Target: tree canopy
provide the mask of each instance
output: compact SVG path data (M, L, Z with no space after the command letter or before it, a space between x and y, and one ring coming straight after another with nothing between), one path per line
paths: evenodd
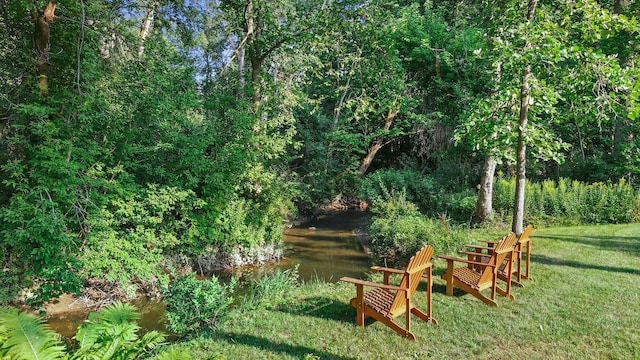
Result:
M405 170L440 176L444 188L472 191L479 181L487 156L497 163L490 171L516 174L517 142L529 149L519 157L538 160L526 163L527 177L539 179L566 177L587 182L624 180L637 187L640 164L640 90L637 61L640 50L637 1L560 0L467 2L435 1L360 1L224 0L220 1L140 0L79 1L17 0L0 7L0 132L0 257L11 289L30 287L36 304L64 292L76 292L93 278L113 282L127 294L163 284L184 258L200 266L233 265L281 255L285 221L329 203L339 195L358 196L363 182L378 171ZM519 115L526 108L526 124Z

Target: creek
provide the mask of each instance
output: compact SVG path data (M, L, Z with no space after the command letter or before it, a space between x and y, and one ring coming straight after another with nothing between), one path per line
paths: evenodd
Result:
M359 239L354 232L365 227L370 216L368 212L362 211L350 210L319 217L286 230L283 238L287 251L284 259L255 266L248 266L237 269L215 273L223 282L235 276L240 278L240 285L252 279L261 277L274 271L298 268L299 280L304 281L322 280L335 283L341 276L362 277L369 269L369 259L363 250ZM131 301L141 315L137 323L146 331L154 330L165 331L164 305L161 301L141 298ZM77 329L87 317L87 310L75 310L73 311L61 311L47 317L47 323L58 333L68 339L75 335Z

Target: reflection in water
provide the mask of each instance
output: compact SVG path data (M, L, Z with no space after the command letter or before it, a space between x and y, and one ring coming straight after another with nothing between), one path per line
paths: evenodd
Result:
M87 318L88 313L85 311L74 311L70 312L58 314L47 319L47 322L52 329L59 334L65 339L71 339L76 333L78 328Z
M282 262L284 266L292 267L299 263L299 273L302 280L308 280L318 278L327 281L335 282L343 276L361 277L368 269L369 259L362 249L359 240L353 233L353 229L365 227L368 217L368 213L361 211L349 211L333 215L321 217L300 227L288 229L285 233L284 240L288 250L287 258Z
M226 282L232 277L239 277L241 286L252 279L258 278L277 270L293 269L297 264L300 280L307 281L318 279L330 282L336 282L341 276L362 277L369 267L369 259L362 249L359 239L354 234L354 229L363 228L367 225L370 214L364 211L351 210L329 215L323 215L316 219L286 230L283 238L287 251L284 259L255 266L246 266L238 269L224 270L214 273L222 282Z
M250 279L263 276L278 269L283 270L294 268L297 264L300 280L307 281L318 279L330 282L336 282L342 276L361 277L368 269L369 261L368 257L362 250L359 239L354 235L353 230L365 227L369 217L369 213L362 211L346 211L335 214L323 216L294 228L287 229L284 236L284 240L287 250L285 259L279 261L256 266L251 266L231 271L227 271L216 274L223 282L232 276L241 277L240 283L247 283ZM142 315L138 322L144 331L154 330L165 331L164 303L160 301L141 298L131 302ZM77 329L87 317L87 312L75 311L57 315L48 319L47 323L57 332L68 339L75 335Z

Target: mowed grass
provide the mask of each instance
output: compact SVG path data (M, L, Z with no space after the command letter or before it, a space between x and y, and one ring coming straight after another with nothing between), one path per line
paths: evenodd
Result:
M416 343L403 338L381 323L368 321L364 329L354 326L355 310L347 304L355 294L355 286L345 283L311 283L294 289L293 299L269 309L235 312L224 332L208 337L174 344L175 347L190 349L194 359L488 359L640 359L640 224L555 228L536 228L532 236L532 281L525 281L525 288L514 288L515 301L498 296L500 307L494 308L457 289L453 297L445 296L445 283L440 277L446 262L434 259L433 315L440 322L437 327L412 316L412 330L417 336ZM426 285L423 281L415 301L422 308L426 303L424 292Z

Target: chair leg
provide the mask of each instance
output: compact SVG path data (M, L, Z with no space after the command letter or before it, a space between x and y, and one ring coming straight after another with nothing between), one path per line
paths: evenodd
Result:
M453 261L448 260L447 270L445 274L443 274L443 276L446 282L446 295L451 296L453 295Z
M491 287L491 298L489 298L493 301L495 301L495 297L497 285L497 273L494 272L493 277L493 283Z
M410 339L413 341L417 340L416 339L415 335L408 329L403 328L394 321L391 319L384 317L383 317L375 319L383 323L390 328L400 335ZM411 313L410 312L404 315L407 316L405 317L409 318Z
M521 260L522 256L521 247L516 251L517 255L517 260L516 258L517 264L517 283L520 284L521 284L522 275L522 271Z
M405 326L407 333L411 333L411 302L408 296L405 300L406 305L405 310Z
M357 294L356 301L356 322L357 326L364 327L364 320L365 316L364 305L364 293L363 286L361 285L356 285L356 289Z
M432 301L432 287L433 283L432 274L432 269L430 265L427 269L427 320L425 321L431 322L437 325L437 320L432 317L432 307L431 309Z
M525 274L524 278L529 280L533 280L532 279L530 276L530 257L531 251L530 240L526 245L526 255L525 270Z

